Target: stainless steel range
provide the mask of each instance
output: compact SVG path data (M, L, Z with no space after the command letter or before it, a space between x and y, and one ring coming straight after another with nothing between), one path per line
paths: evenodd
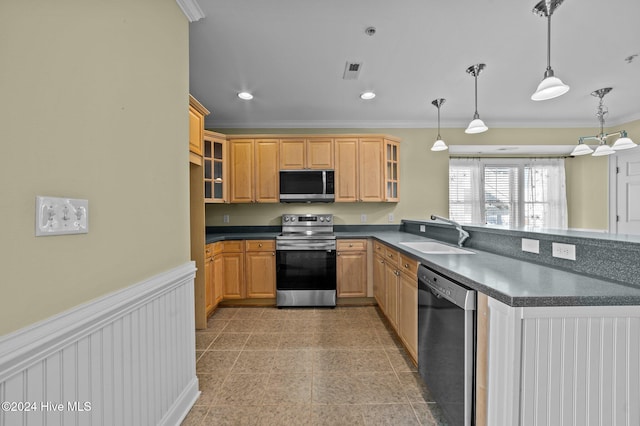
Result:
M333 214L283 214L282 219L282 234L276 237L276 265L277 269L276 292L277 298L276 302L278 307L291 306L325 306L336 307L336 240L333 230Z

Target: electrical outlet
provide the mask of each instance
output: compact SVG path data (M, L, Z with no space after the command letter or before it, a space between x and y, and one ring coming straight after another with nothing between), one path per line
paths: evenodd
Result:
M393 213L389 213L391 214L388 214L388 221L389 223L393 223L394 219L394 217Z
M225 214L224 216L223 214L223 221L224 223L228 223L230 222L230 218L229 215Z
M426 232L426 226L424 225L420 225L420 232Z
M521 247L522 251L538 254L539 254L539 240L537 240L522 238L521 241Z
M361 214L361 223L366 223L367 221L367 215L365 214Z
M571 244L565 244L552 242L552 256L554 257L576 261L576 256L575 245Z

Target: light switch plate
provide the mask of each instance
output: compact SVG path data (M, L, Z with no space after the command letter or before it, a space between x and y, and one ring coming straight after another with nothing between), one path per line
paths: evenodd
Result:
M36 236L46 236L88 233L88 200L43 196L36 196L35 230Z

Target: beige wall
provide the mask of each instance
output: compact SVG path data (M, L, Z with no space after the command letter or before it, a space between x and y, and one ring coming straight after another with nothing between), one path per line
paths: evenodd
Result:
M125 287L189 261L188 170L188 23L174 0L87 1L3 0L0 4L0 50L3 56L0 77L0 220L3 226L0 238L0 336L100 296ZM90 233L85 235L34 237L35 195L63 196L89 199Z
M206 210L207 226L223 225L223 215L230 215L230 225L279 225L279 215L286 212L304 213L313 212L331 212L336 216L336 224L360 224L361 213L367 214L367 224L386 224L390 213L394 214L394 223L399 223L401 219L426 219L433 213L448 216L448 152L431 152L430 148L437 134L434 129L218 129L222 133L230 134L337 133L380 133L401 137L401 201L397 203L336 203L328 205L314 204L208 205ZM569 223L570 228L608 229L608 159L588 156L566 159ZM546 129L523 129L499 128L477 135L466 135L462 129L442 129L441 134L449 145L488 145L492 144L511 145L571 145L577 143L578 137L597 133L598 128ZM640 120L624 126L632 136L640 133Z

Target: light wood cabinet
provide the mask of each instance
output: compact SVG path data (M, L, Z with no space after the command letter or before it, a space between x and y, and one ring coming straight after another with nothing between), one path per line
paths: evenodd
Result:
M223 280L223 299L241 299L246 297L245 285L244 250L244 241L224 241L222 256Z
M203 140L204 195L204 199L205 203L224 203L228 202L228 180L227 143L225 135L205 130Z
M192 96L189 94L189 140L190 162L200 165L202 162L203 147L204 117L209 114L209 111Z
M356 240L337 240L336 244L337 258L337 263L336 267L337 273L337 297L367 297L367 239L358 239Z
M210 316L213 311L220 301L222 300L223 294L221 286L223 281L221 255L223 244L222 242L217 242L215 243L207 244L205 247L205 289L206 315Z
M280 139L280 170L319 169L334 169L334 161L333 138L296 138L294 139Z
M255 201L261 203L275 203L279 202L279 172L277 168L279 156L279 141L275 139L259 139L255 141Z
M248 298L275 298L275 293L276 267L275 260L275 240L246 240L246 285L247 289L246 294Z
M400 172L399 173L400 161L400 146L399 141L388 139L384 139L384 190L384 200L388 202L398 202L399 198Z
M362 137L358 138L335 138L336 202L371 202L398 201L399 163L399 142L379 137ZM385 153L388 147L389 153Z
M230 203L279 202L279 177L278 168L279 148L278 139L231 139L229 144L231 171L230 185L231 189Z
M359 175L358 160L358 138L335 139L335 202L355 202L359 201L358 179Z
M397 333L413 360L417 362L418 338L417 328L418 324L418 290L417 275L418 261L392 248L378 242L374 242L374 263L373 267L374 281L374 295L381 309Z

